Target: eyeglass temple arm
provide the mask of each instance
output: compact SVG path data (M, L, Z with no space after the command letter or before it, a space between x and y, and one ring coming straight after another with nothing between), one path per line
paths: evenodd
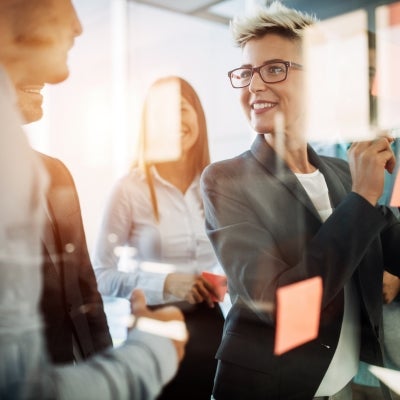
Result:
M290 60L289 65L289 67L293 68L302 69L303 69L303 65L297 64L299 63L291 62Z

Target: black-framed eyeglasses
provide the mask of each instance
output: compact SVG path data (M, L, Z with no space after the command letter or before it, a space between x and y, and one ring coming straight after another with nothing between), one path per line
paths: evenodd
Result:
M252 78L255 72L258 72L262 80L266 83L276 83L284 81L287 77L288 72L288 68L303 69L302 65L289 61L277 60L269 61L258 67L242 67L234 69L227 73L233 88L243 88L249 86Z

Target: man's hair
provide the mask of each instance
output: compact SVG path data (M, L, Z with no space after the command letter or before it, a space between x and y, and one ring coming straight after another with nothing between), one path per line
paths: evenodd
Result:
M234 18L231 22L230 26L234 41L237 46L242 48L249 40L262 37L266 34L276 34L292 40L301 40L305 29L309 26L314 24L317 20L314 16L285 6L278 1L274 1L269 7L258 7L253 14L247 16Z

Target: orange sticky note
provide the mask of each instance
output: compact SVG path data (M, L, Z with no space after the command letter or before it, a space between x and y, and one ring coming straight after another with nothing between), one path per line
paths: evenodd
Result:
M277 305L276 328L275 344L274 353L278 355L282 354L298 346L316 338L318 334L323 286L321 277L317 276L303 281L282 287L277 290Z
M217 297L213 297L213 301L216 302L222 302L224 299L227 289L227 280L226 276L222 275L214 274L203 270L202 275L207 281L213 285L218 295L218 299Z
M392 193L391 200L389 205L392 207L400 207L400 173L398 172L396 177Z

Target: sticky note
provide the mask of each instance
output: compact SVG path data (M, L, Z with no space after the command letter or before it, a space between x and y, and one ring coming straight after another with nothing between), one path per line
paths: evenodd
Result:
M218 299L217 297L213 297L213 301L216 302L222 302L224 299L227 289L227 280L226 276L222 275L215 274L205 271L202 272L202 277L206 279L207 281L213 285L218 295Z
M177 160L181 157L181 93L179 80L172 80L159 85L152 86L147 95L146 104L143 115L146 128L146 139L144 144L145 160L148 162L165 162Z
M373 139L369 124L369 63L367 27L368 21L368 16L365 10L358 10L354 12L321 21L305 30L304 35L304 68L302 73L305 79L304 96L304 102L307 106L307 111L304 115L304 130L307 134L307 140L329 143L336 142L348 142Z
M274 354L280 355L298 346L316 338L318 334L323 286L321 277L317 276L306 280L285 286L278 289L276 294L277 298L276 332Z
M400 173L398 172L396 177L392 193L391 200L389 205L392 207L400 207Z

